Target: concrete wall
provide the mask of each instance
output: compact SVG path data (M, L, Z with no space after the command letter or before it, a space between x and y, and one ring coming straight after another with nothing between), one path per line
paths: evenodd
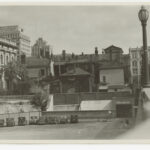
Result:
M41 115L41 112L39 111L40 112L35 112L21 113L14 113L0 114L0 119L4 119L4 125L6 125L6 118L14 118L15 122L15 125L18 125L18 117L25 117L27 121L27 124L29 124L31 117L32 116L37 116L38 119Z
M104 75L106 79L106 83L108 83L108 85L124 85L124 70L122 69L109 69L105 70L100 70L100 82L105 82L103 81L103 77Z
M75 105L54 105L53 107L53 111L78 111L79 109L79 105L73 104Z
M54 105L59 105L74 104L81 104L79 103L83 100L110 100L114 97L131 97L132 95L128 92L112 92L106 93L108 92L101 93L97 92L93 92L91 93L77 93L73 94L63 93L54 94Z
M81 119L97 119L110 118L114 118L116 115L116 111L112 110L106 111L108 110L103 110L105 111L63 111L47 112L42 112L42 116L47 116L51 117L53 116L57 117L58 116L62 116L64 115L70 117L72 115L78 115L78 118Z

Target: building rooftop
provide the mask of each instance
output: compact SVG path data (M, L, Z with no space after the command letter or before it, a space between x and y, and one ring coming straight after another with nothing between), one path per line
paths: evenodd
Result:
M111 51L123 53L123 50L119 47L112 45L108 47L104 49L103 49L105 53L109 53Z
M70 70L60 76L76 76L83 75L86 76L84 75L88 76L91 74L86 71L80 68L75 68L71 70Z
M42 67L45 66L43 67L49 66L49 60L45 58L29 57L27 57L26 60L26 64L28 68L41 67Z

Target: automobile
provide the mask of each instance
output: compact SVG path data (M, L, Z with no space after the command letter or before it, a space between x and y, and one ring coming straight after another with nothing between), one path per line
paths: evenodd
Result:
M27 125L27 121L25 117L18 117L18 125L21 126Z
M70 123L78 123L78 115L71 115L70 118Z
M60 116L60 124L65 124L69 122L69 120L67 119L70 119L66 116Z
M44 125L48 122L46 122L46 117L44 116L42 116L38 119L37 124L40 125Z
M0 127L4 127L4 119L0 119Z
M32 125L36 125L38 121L38 117L36 116L31 116L30 119L29 124Z
M6 118L6 126L9 127L15 126L15 122L14 118Z
M47 124L57 124L57 118L53 116L54 117L46 117L46 120Z

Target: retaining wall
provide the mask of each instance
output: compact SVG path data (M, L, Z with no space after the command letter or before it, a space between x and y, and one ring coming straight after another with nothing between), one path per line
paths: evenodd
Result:
M70 117L72 115L78 115L78 118L81 119L105 119L109 118L107 119L111 118L110 119L115 117L116 116L116 112L115 110L111 110L107 111L109 110L106 110L102 111L63 111L47 112L42 112L42 116L46 116L50 117L55 116L55 117L60 116L64 116L62 115Z

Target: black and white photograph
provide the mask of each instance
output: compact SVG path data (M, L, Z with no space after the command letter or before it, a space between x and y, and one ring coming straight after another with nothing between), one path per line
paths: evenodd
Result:
M69 143L70 139L74 143L87 141L93 143L107 141L118 141L122 142L125 140L129 141L136 140L150 140L150 20L149 16L150 10L150 3L131 4L103 3L66 4L68 3L42 5L38 4L24 5L12 4L2 5L0 2L0 144L4 141L13 141L16 143L23 143L27 141L31 143L47 141L51 142L56 141L59 143Z

